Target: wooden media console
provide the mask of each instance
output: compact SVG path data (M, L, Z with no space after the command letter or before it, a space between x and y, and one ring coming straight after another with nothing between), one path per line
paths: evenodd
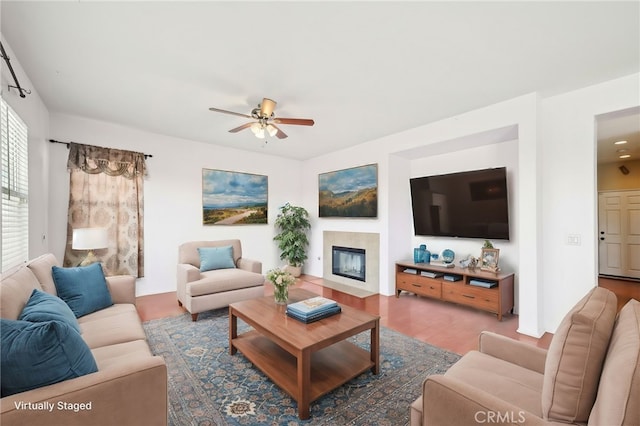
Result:
M450 268L426 263L415 263L408 261L396 262L396 298L403 291L411 292L415 294L465 305L497 314L498 320L502 321L502 315L513 311L514 303L514 273L496 273L483 271L478 268L470 269L455 267Z

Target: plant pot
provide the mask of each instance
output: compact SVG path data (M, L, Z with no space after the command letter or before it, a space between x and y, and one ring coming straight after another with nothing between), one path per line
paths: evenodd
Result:
M286 265L284 268L284 269L296 278L297 278L301 275L301 271L302 267L300 266L296 266Z

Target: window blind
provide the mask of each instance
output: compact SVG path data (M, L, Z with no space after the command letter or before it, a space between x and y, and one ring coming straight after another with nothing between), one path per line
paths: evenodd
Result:
M0 122L1 158L2 212L2 230L0 270L4 271L28 260L28 222L28 148L27 127L17 114L0 97Z

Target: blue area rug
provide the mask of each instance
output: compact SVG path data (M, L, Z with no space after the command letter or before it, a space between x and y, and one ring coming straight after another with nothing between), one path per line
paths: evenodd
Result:
M444 373L460 356L434 347L384 327L380 331L380 374L364 373L341 387L311 403L311 419L303 421L297 418L297 403L274 384L239 352L233 356L229 355L228 340L228 308L200 313L197 323L192 322L189 314L146 322L144 326L153 353L164 357L168 367L169 385L169 422L171 426L249 425L407 425L409 421L409 406L421 392L421 384L427 375ZM368 350L370 333L365 332L349 340ZM238 319L238 333L249 330L249 326Z

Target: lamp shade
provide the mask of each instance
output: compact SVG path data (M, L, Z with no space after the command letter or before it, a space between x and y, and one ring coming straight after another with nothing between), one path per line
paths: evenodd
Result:
M73 230L72 244L72 248L78 250L88 250L104 248L108 247L108 237L106 228L78 228Z

